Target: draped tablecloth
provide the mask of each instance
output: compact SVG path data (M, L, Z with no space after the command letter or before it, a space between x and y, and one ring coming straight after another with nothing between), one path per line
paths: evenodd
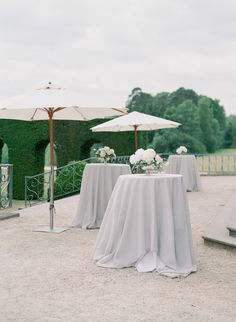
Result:
M110 268L121 268L134 266L139 272L157 271L162 274L171 277L186 276L192 272L196 271L196 265L192 242L191 228L189 218L189 210L182 175L157 174L148 176L139 174L141 175L126 175L120 176L113 191L96 241L93 258L97 263L98 266Z
M179 174L183 175L184 183L187 191L201 191L202 189L201 181L200 176L197 165L196 159L194 155L170 155L168 159L168 165L166 169L166 173L173 174Z
M78 208L75 217L73 221L73 226L85 228L99 228L101 224L109 199L113 189L119 176L123 174L130 174L131 172L130 166L125 164L101 164L87 164L84 170L79 200Z

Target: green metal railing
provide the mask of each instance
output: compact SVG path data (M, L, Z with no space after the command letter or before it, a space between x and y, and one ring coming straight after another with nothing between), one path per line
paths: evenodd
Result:
M61 198L78 193L79 193L82 180L83 168L78 165L94 162L98 162L96 158L91 158L80 161L71 163L67 165L54 170L55 184L55 199ZM230 155L195 154L200 174L205 175L236 175L236 154ZM32 205L47 201L49 198L49 193L50 171L33 176L25 176L25 207L32 206ZM114 163L120 163L129 164L129 156L118 156L114 161ZM170 154L161 154L164 159L167 160ZM61 180L56 180L60 177Z
M13 165L11 164L0 164L0 209L5 209L10 208L12 207L13 191Z
M219 154L195 154L200 174L205 175L236 175L236 154L221 155ZM129 156L121 156L116 159L115 163L129 163ZM165 154L160 154L163 158L166 161L171 153L163 153Z
M65 166L54 169L55 186L54 195L55 200L77 193L79 193L82 180L83 169L86 163L97 162L97 158L90 158L80 161L76 162L72 162ZM43 173L33 176L25 176L25 207L32 206L42 202L48 201L50 197L50 188L49 190L50 182L50 175L51 173L50 170Z

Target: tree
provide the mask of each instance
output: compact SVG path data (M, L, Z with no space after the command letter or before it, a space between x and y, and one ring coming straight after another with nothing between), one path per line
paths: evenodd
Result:
M192 101L193 104L197 105L198 101L198 96L194 91L190 89L186 89L182 87L177 90L169 95L168 100L168 105L171 106L177 106L181 104L186 100L188 100Z
M226 118L224 108L220 105L219 101L208 97L199 95L191 89L180 88L171 93L165 92L158 93L154 95L142 92L141 88L137 87L130 94L126 105L130 111L138 111L176 121L183 125L175 133L174 130L163 132L158 132L157 136L154 132L148 132L147 135L148 144L155 146L157 141L164 151L173 150L174 139L182 145L181 140L185 140L190 146L190 141L191 143L190 151L195 152L194 151L204 152L202 151L213 152L224 145L224 140L226 128ZM236 144L236 122L235 124L235 146Z
M167 129L165 130L157 131L154 136L153 140L149 147L153 148L154 149L160 153L175 153L177 148L181 145L183 145L187 147L189 153L206 153L206 149L205 147L201 142L190 135L186 133L181 132L179 129Z
M218 122L221 130L224 131L226 130L226 117L224 108L221 106L219 100L214 100L210 99L211 101L211 106L213 110L213 115L214 117Z
M200 124L202 132L202 140L201 140L206 147L208 153L209 152L213 152L220 147L222 143L220 130L218 122L215 118L214 120L213 111L211 107L211 101L209 98L205 97L202 96L199 100L199 108Z
M127 109L128 107L129 112L136 111L142 112L144 113L151 114L150 112L152 109L153 100L151 95L147 93L142 92L141 88L137 87L138 88L134 88L129 96L127 101L126 104Z
M182 124L179 128L181 132L189 134L189 135L194 137L198 140L201 140L202 134L202 129L201 131L199 112L198 107L190 100L186 100L181 104L176 107L168 108L167 107L165 114L165 118L173 120Z
M231 122L228 122L227 127L225 134L224 141L225 141L224 143L224 147L229 148L231 148L233 143L233 126Z
M236 115L229 115L231 116L227 117L227 123L225 135L225 147L229 148L236 147Z

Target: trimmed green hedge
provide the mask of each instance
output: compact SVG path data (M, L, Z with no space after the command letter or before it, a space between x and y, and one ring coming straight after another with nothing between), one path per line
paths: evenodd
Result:
M8 147L9 158L8 163L12 163L14 176L13 185L13 193L14 199L24 199L24 176L32 176L44 172L44 164L45 150L49 142L49 128L48 121L34 121L30 122L11 120L2 120L0 122L0 148L0 152L4 142ZM101 142L102 145L107 145L113 148L117 155L128 155L133 153L134 140L132 132L102 133L93 133L90 128L105 121L100 119L86 122L76 121L54 121L54 140L56 147L57 158L58 162L57 166L60 167L72 160L82 160L89 157L90 147L95 143ZM141 136L140 146L145 146L145 139Z

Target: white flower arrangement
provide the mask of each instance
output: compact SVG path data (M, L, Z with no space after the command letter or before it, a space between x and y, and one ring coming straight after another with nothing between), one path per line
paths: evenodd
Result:
M132 169L136 172L140 172L143 170L153 170L160 169L163 165L163 159L152 149L148 149L146 150L142 149L138 149L134 154L130 156L130 164L132 165Z
M181 146L176 149L176 153L180 155L183 154L187 153L187 148L185 146Z
M112 162L116 157L116 155L113 148L112 150L110 147L106 146L101 148L100 148L96 151L96 155L99 161L104 162L102 163Z

